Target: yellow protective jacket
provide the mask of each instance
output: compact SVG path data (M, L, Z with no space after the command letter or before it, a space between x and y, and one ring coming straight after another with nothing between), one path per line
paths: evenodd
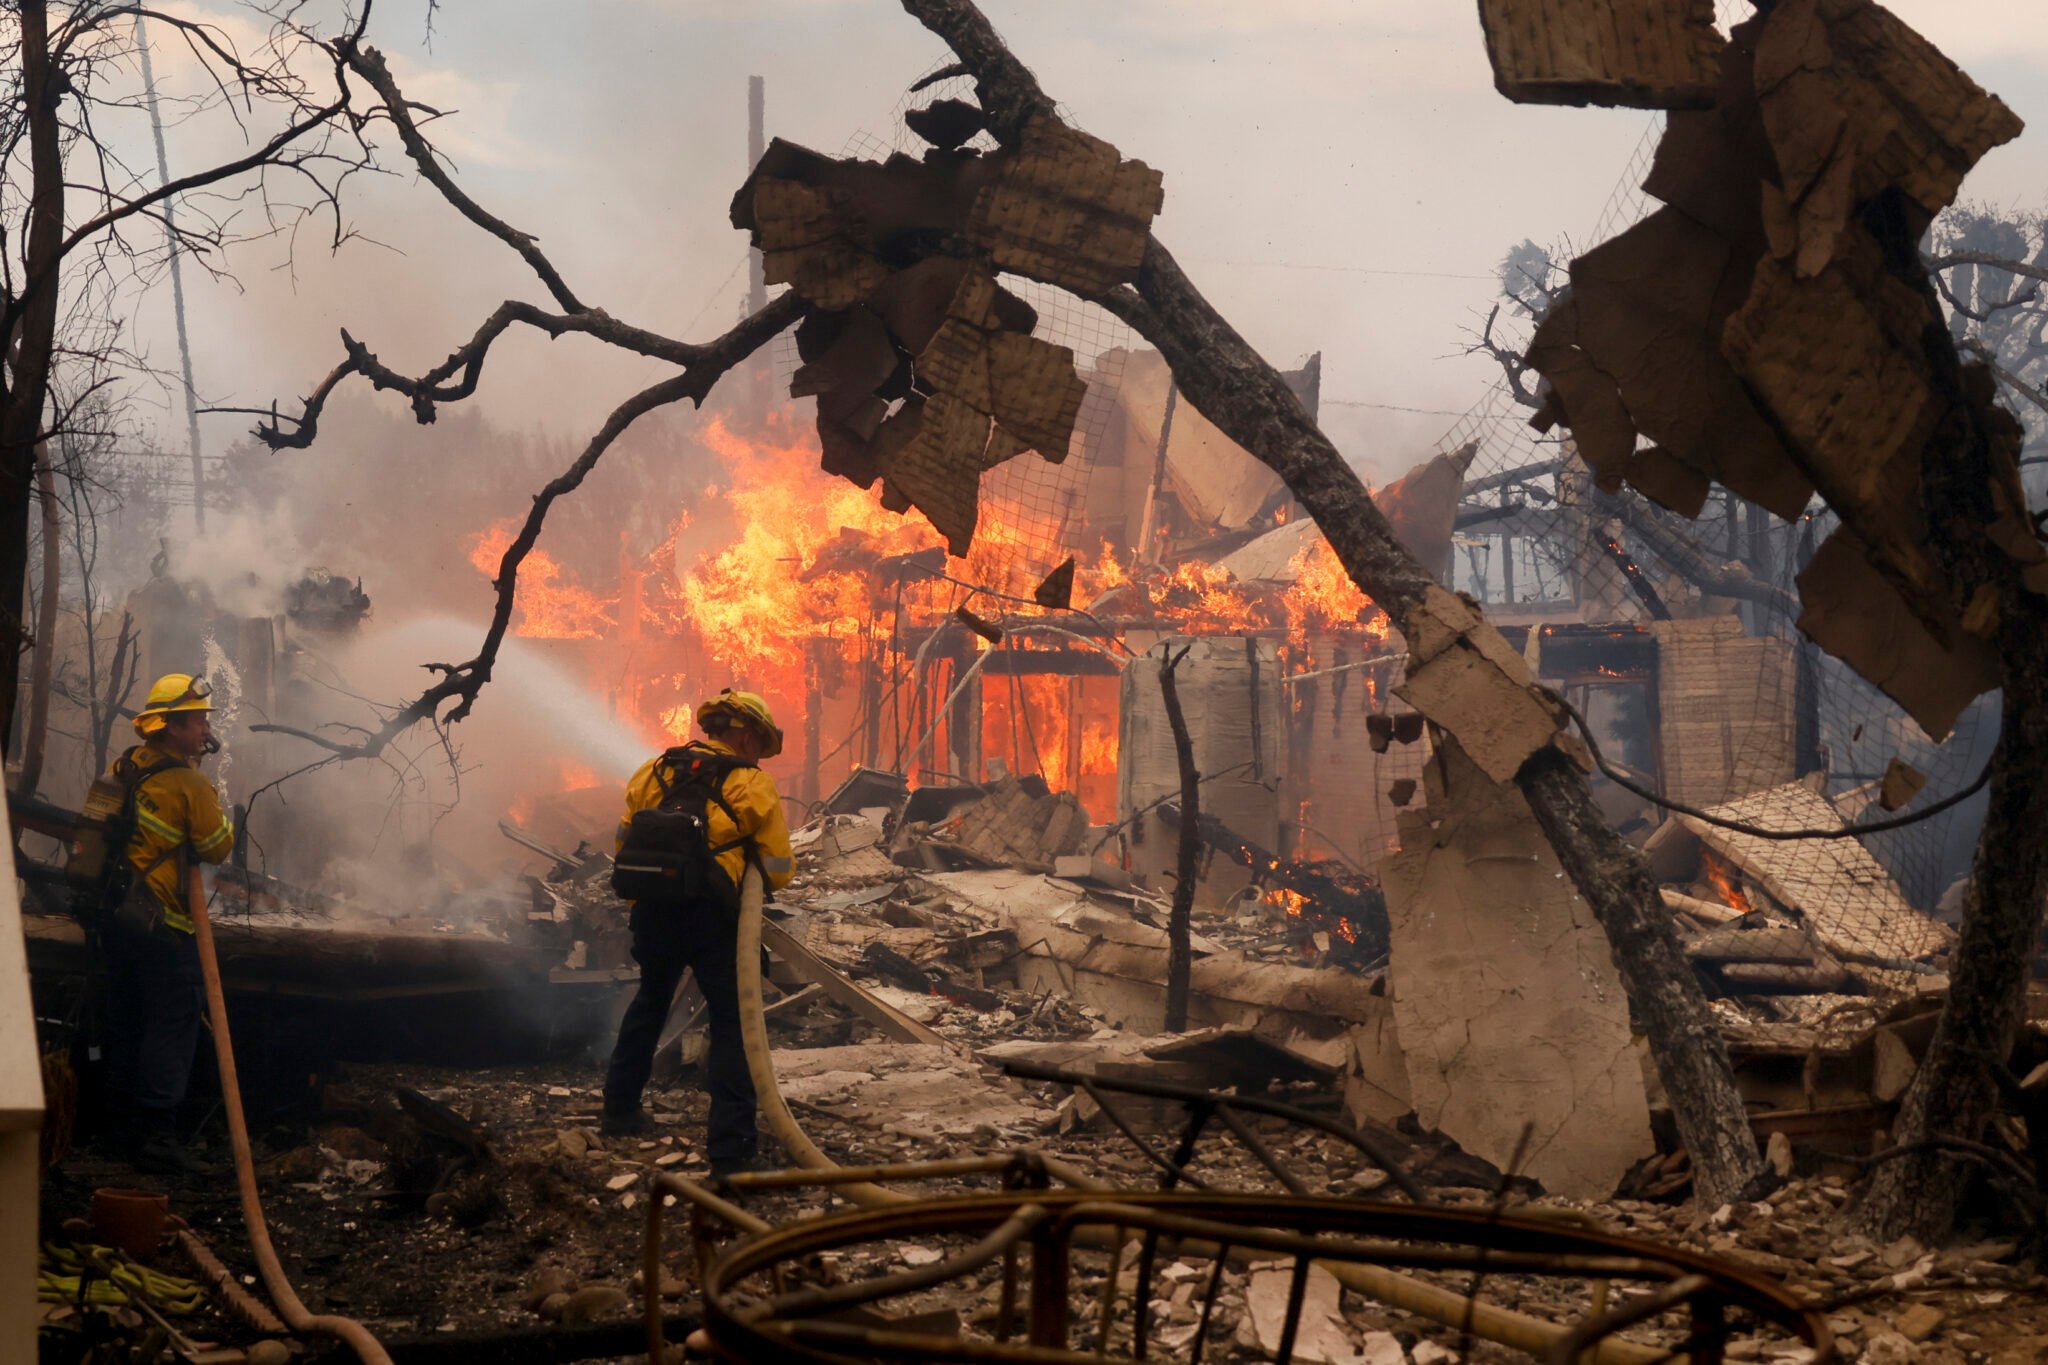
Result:
M190 935L195 930L185 901L184 872L188 855L210 864L224 863L233 849L234 830L210 781L189 763L143 778L136 791L136 830L126 856L163 909L165 926ZM123 762L133 765L130 771L178 761L176 754L147 742L130 749L112 766L112 775L121 776Z
M739 820L738 828L715 801L706 801L707 835L712 848L739 838L750 839L769 889L779 889L793 877L794 863L786 817L773 779L759 767L741 767L727 773L721 793ZM622 847L633 813L659 805L663 788L655 772L663 757L658 754L635 773L626 787L626 809L618 829L616 847ZM741 883L748 853L743 845L718 854L717 861L736 887ZM735 758L732 749L714 740L700 740L688 747Z

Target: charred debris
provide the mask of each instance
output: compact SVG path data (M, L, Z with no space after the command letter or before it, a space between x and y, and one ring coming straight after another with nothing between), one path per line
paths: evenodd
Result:
M608 592L552 566L502 619L585 679L744 672L788 709L796 880L741 920L750 1062L780 1170L714 1179L698 1139L708 1006L686 984L662 1032L650 1133L603 1135L595 1063L637 978L627 911L609 889L616 776L550 754L495 793L488 840L436 857L433 814L377 878L300 860L318 820L277 798L243 813L267 853L221 870L211 911L261 1163L305 1282L391 1342L390 1359L588 1359L686 1345L728 1359L1291 1359L1419 1365L1469 1358L2018 1361L2041 1353L2048 1054L2038 937L2044 861L2026 818L2042 766L2011 701L2048 686L2035 654L2048 569L2018 455L2034 435L1993 400L2003 370L1962 361L1915 245L1977 157L2019 131L2010 112L1887 12L1858 0L1787 0L1726 32L1708 4L1483 0L1486 51L1509 99L1667 110L1634 227L1528 282L1505 385L1369 504L1320 465L1321 356L1278 372L1228 331L1150 235L1163 176L1067 123L970 5L911 0L956 55L886 161L765 143L731 210L758 250L755 320L795 324L790 396L815 399L815 468L731 529L789 592L782 636L743 660L718 653L711 575L675 586L676 536L644 553L616 547ZM255 716L232 752L260 794L299 778L287 741L314 733L371 607L362 578L314 570L249 615L159 566L126 601L114 674L80 693L103 747L121 675L210 648ZM20 794L22 935L45 1030L85 1037L94 963L55 866L78 817L60 800ZM180 1360L256 1361L283 1326L243 1289L228 1197L181 1188L172 1240L218 1316L151 1339ZM757 381L716 427L735 471L788 451L794 422ZM836 480L879 490L879 518L793 544L773 532ZM46 1125L45 1200L60 1220L108 1168ZM637 734L682 732L671 697L618 687L608 701ZM427 707L474 700L489 654L443 673ZM475 556L505 595L522 551L501 525ZM387 714L325 761L383 755ZM120 1299L135 1331L160 1310L141 1280ZM739 366L724 340L691 363Z

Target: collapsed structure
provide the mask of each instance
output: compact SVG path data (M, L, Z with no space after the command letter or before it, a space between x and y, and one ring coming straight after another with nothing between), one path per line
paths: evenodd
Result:
M1537 423L1572 428L1565 448L1523 461L1529 437L1471 421L1377 498L1409 552L1440 581L1403 635L1349 580L1277 476L1180 401L1166 362L1090 311L1010 289L1010 270L1090 293L1137 271L1160 178L1043 114L988 156L965 149L986 127L979 109L941 96L909 123L929 148L874 164L772 146L734 204L776 281L810 301L790 392L818 399L815 450L782 413L730 413L705 433L734 476L778 480L779 498L736 498L732 541L686 569L672 540L620 560L609 593L559 567L528 581L519 628L595 678L637 660L611 706L649 737L681 725L657 681L727 671L799 710L800 881L761 934L777 996L749 1019L783 1036L765 1090L834 1120L885 1107L906 1127L980 1143L1132 1127L1100 1088L1202 1106L1180 1089L1319 1092L1393 1179L1598 1199L1681 1194L1687 1161L1605 935L1510 777L1558 731L1550 714L1501 708L1480 672L1548 688L1581 723L1600 810L1655 871L1669 925L1714 1009L1755 1136L1786 1173L1874 1152L1927 1047L1957 935L1937 912L1961 869L1934 821L1892 838L1847 830L1867 809L1911 810L1943 739L1994 675L1978 641L1996 622L1953 611L1879 494L1843 472L1836 490L1756 442L1857 446L1814 414L1839 404L1800 385L1828 368L1794 342L1857 175L1893 165L1891 144L1817 170L1806 193L1741 225L1760 295L1691 300L1720 341L1685 367L1646 352L1638 284L1693 246L1731 148L1754 157L1751 96L1771 127L1780 88L1742 71L1789 5L1727 43L1700 18L1646 26L1586 72L1538 40L1586 15L1503 2L1482 7L1502 88L1519 98L1653 100L1678 110L1649 187L1673 205L1575 265L1572 292L1537 321L1529 359L1548 378ZM244 868L226 878L225 973L237 994L502 1009L541 1038L586 1032L632 976L622 913L603 887L614 794L566 754L540 766L499 827L533 862L520 883L377 913ZM201 629L266 715L296 679L277 618ZM196 629L182 586L160 577L136 603L146 673ZM47 900L27 920L32 967L79 981L83 935ZM1189 1029L1166 1038L1172 894L1194 901ZM306 587L288 618L310 636L361 615L343 579ZM939 224L987 256L892 258L875 239ZM1880 47L1918 41L1846 1L1806 18ZM938 538L867 505L835 524L826 476L880 489L880 510L920 512ZM1993 536L2036 577L2014 464ZM672 1075L698 1063L703 1036L686 997L662 1046ZM414 1121L488 1165L472 1121L412 1102ZM1704 535L1633 496L1697 518L1716 484L1753 498L1776 522L1727 501ZM1962 165L2010 132L1989 101L1947 158ZM974 1061L1075 1088L1065 1100L990 1086ZM658 1174L653 1185L762 1235L718 1196ZM741 585L781 612L743 637L731 627ZM1762 390L1822 429L1768 422L1735 399ZM1311 1255L1301 1247L1278 1341L1294 1342ZM1892 643L1939 644L1942 668L1895 667ZM1060 1006L1085 1012L1086 1036L1031 1036ZM1823 542L1807 502L1818 485L1844 522ZM1321 372L1314 356L1287 383L1312 414ZM1160 675L1171 668L1190 742L1176 742ZM1032 1344L1068 1341L1065 1310L1046 1309ZM766 1318L721 1306L729 1348ZM425 1207L465 1208L443 1168ZM1827 1335L1790 1307L1781 1321L1823 1350ZM1955 166L1919 202L1931 211L1955 192ZM989 1237L1028 1210L962 1222ZM572 1124L556 1144L580 1159L592 1138ZM503 551L495 530L477 537L480 569ZM1884 564L1848 557L1881 532ZM1961 75L1930 65L1951 103Z

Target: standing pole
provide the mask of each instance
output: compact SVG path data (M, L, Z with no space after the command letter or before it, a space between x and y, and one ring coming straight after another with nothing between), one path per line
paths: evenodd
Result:
M748 77L748 137L746 174L750 175L765 153L765 78L756 75ZM769 417L773 362L764 358L765 351L749 360L747 374L750 403L756 423L765 428ZM749 286L747 306L749 316L758 312L768 304L763 253L758 247L749 247Z
M765 153L765 79L757 75L748 77L748 143L746 173L750 175ZM767 305L763 252L757 247L750 247L749 313L758 312Z
M195 529L202 534L206 528L204 505L205 486L191 351L189 344L178 239L176 235L174 200L166 199L163 206L167 235L177 337L181 360L193 486ZM150 51L141 15L135 21L136 41L139 49L149 111L153 129L160 184L169 184L166 145L153 73Z

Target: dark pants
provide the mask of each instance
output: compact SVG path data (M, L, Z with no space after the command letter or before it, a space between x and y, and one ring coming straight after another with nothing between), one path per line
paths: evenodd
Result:
M632 910L633 955L641 970L639 989L625 1013L606 1077L605 1109L614 1114L635 1112L650 1075L660 1035L685 969L691 969L708 1005L709 1160L717 1164L744 1162L754 1155L756 1096L741 1037L736 964L738 919L732 910L712 905L654 905L641 902Z
M108 973L109 1071L118 1103L127 1105L133 1139L175 1135L177 1113L187 1094L203 1012L203 980L195 937L163 927L142 935L115 924L108 927L104 940Z

